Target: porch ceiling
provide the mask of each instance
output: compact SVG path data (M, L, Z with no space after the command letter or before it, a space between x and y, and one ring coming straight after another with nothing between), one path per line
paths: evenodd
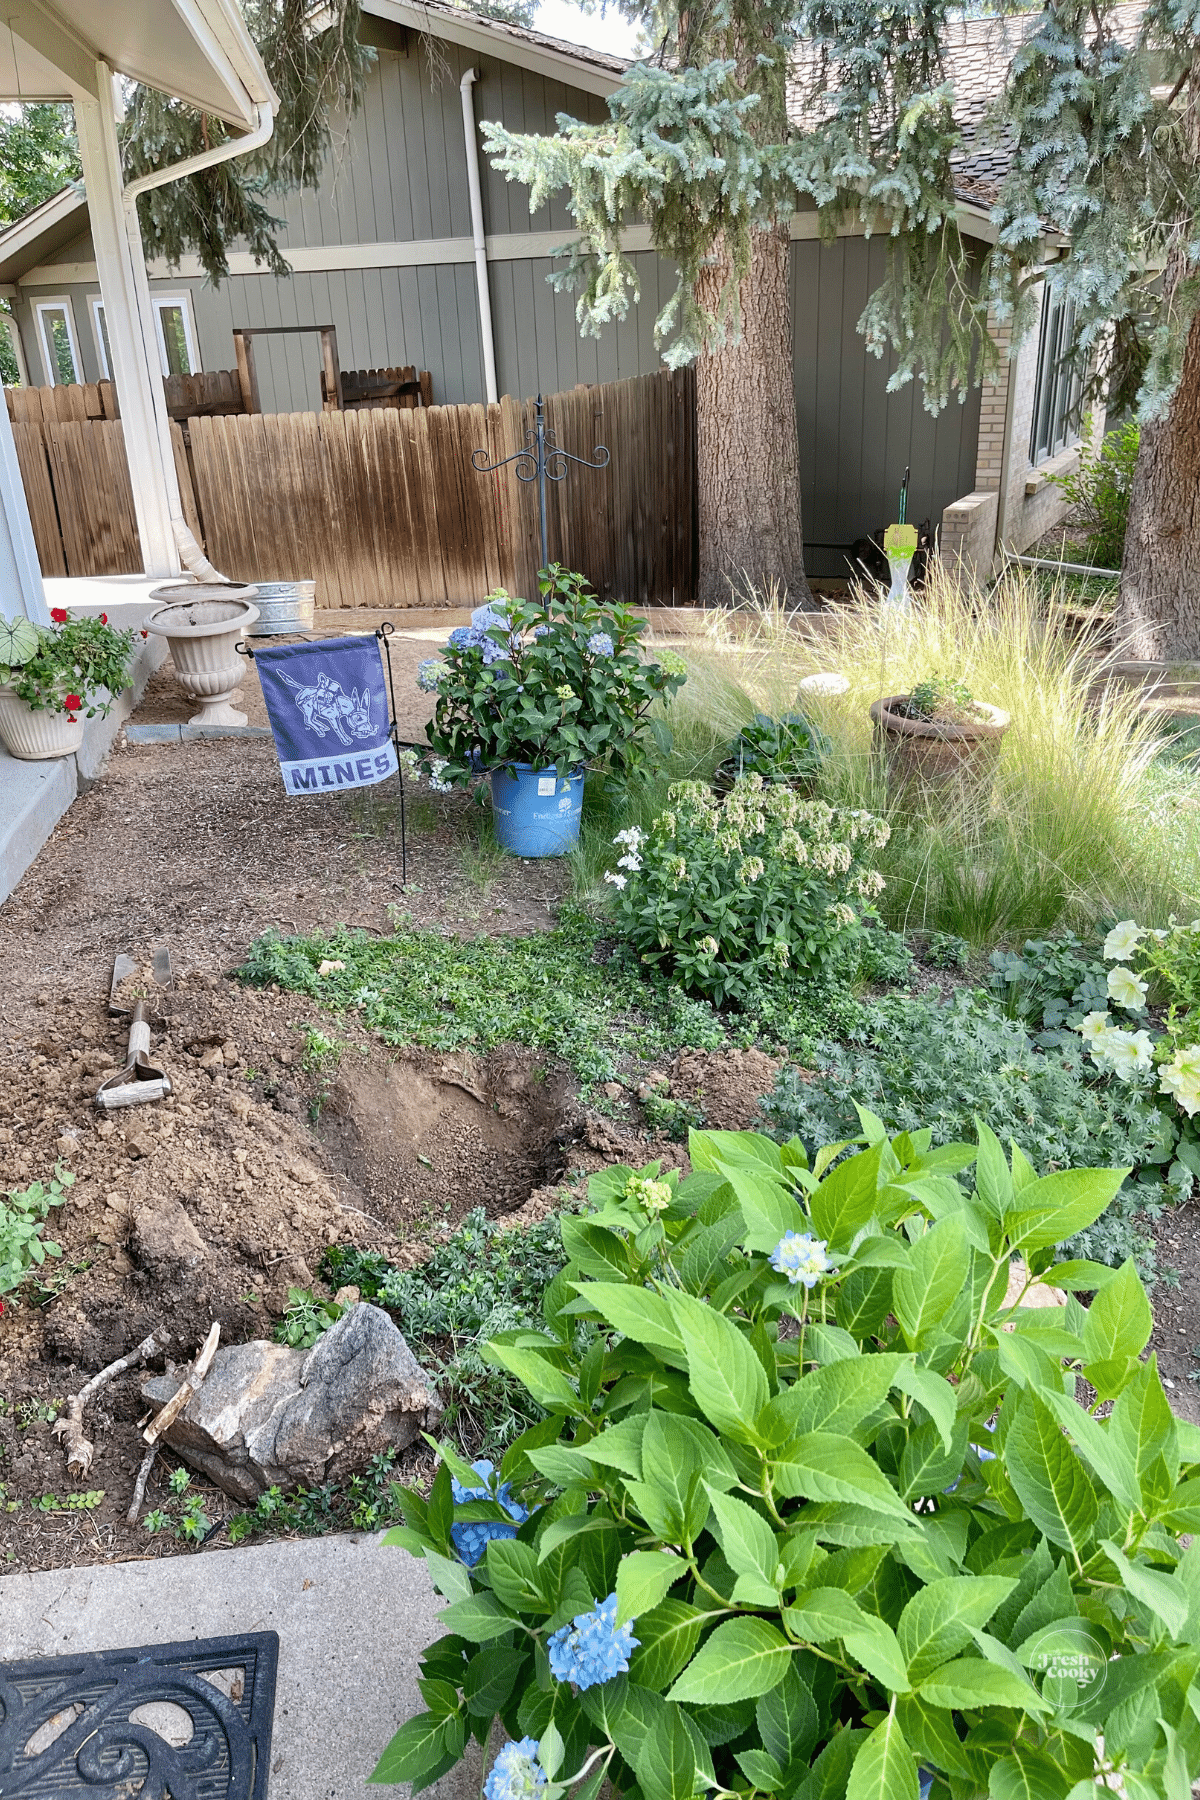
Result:
M174 96L241 127L254 125L256 105L274 98L261 63L235 0L7 0L0 30L0 99L71 99L73 92L95 92L97 62L102 60L118 73Z

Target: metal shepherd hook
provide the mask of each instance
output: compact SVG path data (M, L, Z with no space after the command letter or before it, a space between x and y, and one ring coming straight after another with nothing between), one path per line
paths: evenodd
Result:
M558 444L555 430L546 426L543 396L539 393L536 402L536 426L524 432L526 447L495 463L488 463L486 449L476 449L472 454L472 466L480 473L490 473L511 463L517 464L514 472L522 482L538 481L541 547L541 568L547 567L549 562L545 479L561 482L566 476L568 463L595 470L603 469L611 461L608 446L595 445L592 460L582 458L564 450Z

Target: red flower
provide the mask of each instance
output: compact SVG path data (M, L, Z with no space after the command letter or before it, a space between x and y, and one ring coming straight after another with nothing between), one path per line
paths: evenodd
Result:
M72 694L65 697L64 703L65 711L72 712L79 710L82 705L81 698L77 695Z
M65 624L68 619L68 614L65 608L57 607L51 609L51 619L56 624Z
M140 634L143 640L148 639L148 632L146 629L142 629Z
M108 616L104 611L99 616L99 622L105 626L108 622Z

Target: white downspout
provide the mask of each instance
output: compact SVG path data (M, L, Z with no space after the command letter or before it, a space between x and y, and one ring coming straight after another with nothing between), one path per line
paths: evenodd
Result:
M206 151L143 175L124 187L122 195L143 337L151 368L158 357L158 334L149 287L136 204L140 194L257 149L269 140L274 126L274 109L270 103L257 103L257 124L251 132L231 139ZM177 484L169 484L171 524L180 560L189 571L205 581L226 581L209 561L184 518ZM169 420L165 408L156 410L164 467L174 468Z
M474 115L472 87L478 77L476 69L467 69L460 82L477 287L483 361L487 402L493 403L498 400L487 253L482 204L478 142Z

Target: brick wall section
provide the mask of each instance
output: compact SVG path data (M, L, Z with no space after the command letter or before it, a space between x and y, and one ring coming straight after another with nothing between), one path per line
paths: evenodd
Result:
M944 509L940 537L940 550L943 561L960 573L965 581L971 584L985 581L990 574L995 550L998 509L998 489L973 491Z
M1013 357L1011 325L1000 326L989 314L989 332L1002 358L994 378L983 385L974 492L952 503L943 513L940 539L943 556L958 563L972 577L985 580L999 565L1001 548L1018 555L1065 518L1069 508L1060 490L1044 478L1047 473L1068 474L1078 466L1078 451L1069 450L1034 470L1029 458L1039 350L1039 329L1030 330ZM1103 434L1104 411L1095 411L1096 440ZM1010 408L1012 413L1005 466L1005 427ZM988 495L996 500L991 509L979 503ZM1040 319L1041 290L1034 297ZM1030 495L1025 489L1036 481L1036 491Z

